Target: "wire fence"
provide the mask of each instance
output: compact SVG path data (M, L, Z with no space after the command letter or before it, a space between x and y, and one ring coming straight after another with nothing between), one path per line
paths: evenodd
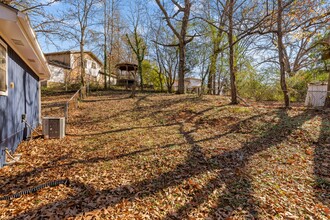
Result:
M66 120L67 123L69 119L69 112L79 108L80 91L80 89L65 103L64 110L64 116Z
M70 121L69 120L69 119L75 110L79 108L80 92L80 90L79 89L76 93L67 100L65 101L57 101L54 103L50 103L43 105L43 109L42 113L44 116L53 117L65 117L66 122Z

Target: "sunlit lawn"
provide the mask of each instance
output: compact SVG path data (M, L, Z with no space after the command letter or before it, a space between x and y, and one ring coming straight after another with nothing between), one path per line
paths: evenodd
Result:
M71 186L61 186L43 189L34 194L30 194L14 200L0 202L0 219L24 219L53 217L59 219L85 218L92 219L224 219L254 219L325 219L330 218L330 112L294 108L288 111L277 108L247 107L242 105L231 106L227 97L186 95L140 94L134 99L128 99L129 93L109 92L95 93L80 104L80 109L72 113L67 129L67 137L62 140L45 140L40 138L24 142L19 147L18 152L23 154L21 161L14 165L0 170L0 195L6 195L53 180L69 178ZM44 99L47 103L58 100L56 96Z

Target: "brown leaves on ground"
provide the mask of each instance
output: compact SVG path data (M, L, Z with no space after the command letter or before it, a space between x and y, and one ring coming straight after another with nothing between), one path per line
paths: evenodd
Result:
M62 140L50 140L36 139L24 142L19 147L18 152L23 154L20 162L0 170L0 195L8 195L52 180L70 178L71 185L43 189L34 194L29 194L13 201L0 201L0 219L203 219L330 219L330 197L329 193L330 181L330 147L329 143L330 129L329 113L301 108L287 110L260 106L256 107L230 106L226 98L213 96L198 97L190 95L139 94L135 99L128 99L129 94L110 92L96 93L80 104L80 109L70 113L70 122L67 126L67 137ZM47 97L47 102L56 101L58 97Z

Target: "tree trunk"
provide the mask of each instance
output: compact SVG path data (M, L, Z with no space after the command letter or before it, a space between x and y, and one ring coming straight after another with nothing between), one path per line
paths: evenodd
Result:
M180 7L180 11L183 12L183 16L181 21L177 23L181 23L181 27L180 34L176 29L175 24L174 26L171 22L172 17L168 14L166 10L160 0L156 0L156 2L159 7L163 13L168 26L169 26L172 31L177 38L179 42L178 48L179 50L179 69L178 74L179 80L178 85L178 89L177 93L180 94L184 94L185 92L184 78L185 74L185 67L186 49L186 45L193 40L193 37L190 37L190 39L187 39L187 30L189 22L190 12L192 4L191 0L184 0L184 6L178 6ZM174 1L172 1L177 7L179 4L178 2Z
M285 70L284 51L283 37L282 22L282 15L283 9L282 4L282 0L278 0L278 5L277 24L277 28L278 48L279 55L280 71L280 80L281 88L283 92L284 97L285 107L288 108L290 107L290 100L286 82Z
M168 86L168 93L172 93L172 86Z
M111 61L112 63L111 58L111 53L107 62L107 68L108 72L109 76L108 74L109 78L108 83L108 88L111 89L111 76L112 70L111 72L112 68Z
M159 70L158 74L160 85L161 92L164 92L164 87L163 83L161 70Z
M107 53L105 48L104 55L105 58L104 59L104 89L107 89Z
M221 95L222 82L221 81L221 70L220 68L219 72L217 86L217 95Z
M209 73L208 85L209 93L214 95L216 94L215 83L216 79L217 63L218 57L220 52L219 49L219 45L221 41L222 31L219 30L216 37L213 40L213 52L211 56L211 60L209 70L210 70Z
M234 0L230 0L228 16L229 26L228 38L229 42L229 57L230 71L231 91L231 104L238 104L237 94L236 75L236 71L237 69L235 63L235 59L234 55L235 53L234 49L233 34L233 14Z
M141 91L144 91L144 84L143 80L142 67L142 60L139 59L138 62L138 73L140 77L140 87Z
M80 61L81 77L81 88L80 86L81 92L81 97L82 99L86 98L86 87L85 76L85 72L84 55L84 39L81 39L80 48ZM83 37L83 34L82 35Z
M178 84L178 89L177 93L180 94L184 94L185 92L184 78L185 76L185 59L186 53L185 48L186 50L184 43L182 42L180 42L179 51L179 62L178 79L179 77Z
M111 82L112 66L112 60L114 36L115 31L114 28L114 21L115 17L114 13L115 9L115 1L113 0L111 2L111 10L110 27L110 36L109 47L110 45L109 52L108 68L109 76L109 82L108 86L111 90Z
M167 81L166 86L167 84L167 91L168 93L172 93L173 89L173 83L172 85L171 81ZM169 80L171 80L170 78Z
M130 98L134 98L136 93L136 71L134 74L134 82L132 88L132 92L131 93Z
M327 94L324 107L326 108L330 108L330 72L328 69L329 73L328 83L327 90Z
M104 89L107 89L107 33L108 35L107 26L108 22L107 15L107 1L104 1L104 32Z
M214 84L216 72L216 67L218 55L219 53L216 51L215 50L211 56L211 59L209 75L208 84L209 93L211 94L215 94L215 89Z

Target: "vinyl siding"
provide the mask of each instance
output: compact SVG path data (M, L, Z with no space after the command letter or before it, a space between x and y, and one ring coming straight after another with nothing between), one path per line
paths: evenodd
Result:
M15 151L20 142L28 137L29 137L31 131L25 124L21 122L21 118L24 113L27 115L27 120L30 125L35 128L39 123L39 80L37 76L12 49L8 46L8 96L0 96L0 167L4 164L4 159L3 152L5 148ZM10 87L11 82L14 86L14 88Z

